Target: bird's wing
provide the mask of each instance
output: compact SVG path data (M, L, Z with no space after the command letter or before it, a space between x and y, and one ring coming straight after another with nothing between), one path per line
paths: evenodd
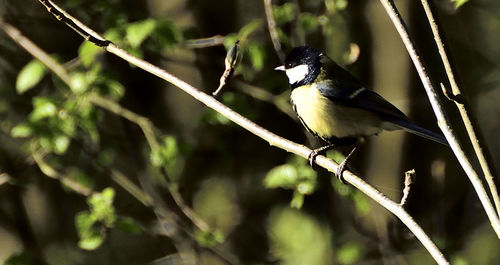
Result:
M359 108L374 112L382 116L383 119L389 118L394 119L408 120L406 116L398 109L375 92L365 88L353 75L332 61L324 62L324 70L320 75L320 79L325 80L318 82L317 86L322 95L339 104L355 108Z
M319 75L323 81L318 82L317 86L322 95L335 103L354 108L364 109L370 112L378 114L385 123L390 125L385 129L397 129L399 128L428 139L433 140L442 144L449 146L444 136L421 127L414 124L409 121L405 114L374 91L367 89L352 75L347 71L332 61L323 61L325 66L323 72Z

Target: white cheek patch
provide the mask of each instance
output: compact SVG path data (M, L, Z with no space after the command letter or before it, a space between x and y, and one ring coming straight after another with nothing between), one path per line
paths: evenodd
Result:
M294 84L304 79L308 74L309 73L308 66L307 64L302 64L289 69L286 69L286 74L289 80L290 85L291 84Z

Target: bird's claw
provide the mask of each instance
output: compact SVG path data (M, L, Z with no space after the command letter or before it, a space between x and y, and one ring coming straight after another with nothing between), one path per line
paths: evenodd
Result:
M316 149L312 151L311 152L308 156L309 165L312 167L313 167L316 157L320 154L319 153L317 149Z
M338 167L336 172L335 175L343 184L347 184L343 176L343 173L346 169L346 160L344 160Z

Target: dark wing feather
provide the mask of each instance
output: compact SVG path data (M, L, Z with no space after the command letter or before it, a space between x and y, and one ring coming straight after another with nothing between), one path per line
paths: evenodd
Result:
M319 76L318 84L318 88L322 95L338 104L341 104L350 107L363 109L378 114L386 122L392 125L394 129L399 128L420 136L440 143L448 146L446 139L441 135L416 125L410 122L404 113L375 92L364 88L364 87L355 77L332 61L326 58L323 62L324 66L323 71ZM320 82L328 82L323 85Z
M339 104L351 107L364 109L379 114L383 119L387 118L396 119L407 120L407 118L400 110L373 91L364 88L364 86L352 75L347 71L330 60L323 60L323 71L319 76L319 82L323 81L328 83L328 85L318 86L318 88L322 95Z

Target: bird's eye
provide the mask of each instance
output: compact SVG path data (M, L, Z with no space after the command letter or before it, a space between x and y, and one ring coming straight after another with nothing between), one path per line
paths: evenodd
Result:
M296 65L293 63L286 63L285 66L285 68L289 69L294 67Z

